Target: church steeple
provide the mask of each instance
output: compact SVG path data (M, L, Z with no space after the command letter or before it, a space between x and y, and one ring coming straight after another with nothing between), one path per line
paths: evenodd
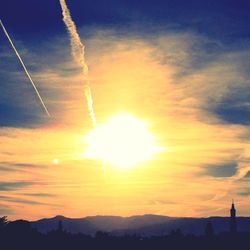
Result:
M230 211L230 231L231 233L235 233L237 232L236 217L236 211L233 199L232 201L232 205Z

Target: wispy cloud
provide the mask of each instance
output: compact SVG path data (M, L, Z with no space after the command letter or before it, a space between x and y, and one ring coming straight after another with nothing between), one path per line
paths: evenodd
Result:
M45 166L41 164L22 163L11 162L11 161L9 162L0 162L0 171L8 173L9 172L21 172L34 171L35 169L44 168Z
M33 205L40 205L44 204L44 203L36 201L24 199L16 197L8 196L0 196L1 201L5 201L15 203L19 203Z
M26 196L35 197L56 197L56 195L47 193L23 193L22 195Z
M7 215L8 213L8 215L12 214L13 210L10 208L11 207L6 205L0 204L0 214L3 215Z
M249 134L248 101L249 97L247 93L249 73L245 69L249 63L244 59L248 52L247 48L232 48L232 45L191 32L161 31L153 36L135 33L125 35L115 30L98 31L95 27L86 40L87 56L90 67L90 77L93 88L95 110L100 123L115 112L126 110L149 122L152 126L152 130L161 144L169 150L151 162L145 163L128 173L121 174L110 166L110 175L103 181L99 162L91 162L84 159L78 161L85 148L83 137L89 125L88 117L83 99L81 79L65 49L64 37L55 38L60 40L56 49L52 42L49 55L45 53L40 65L35 66L34 74L45 93L54 116L51 123L36 124L36 128L22 129L28 120L24 121L21 112L16 123L14 115L19 109L12 109L12 123L21 129L8 129L8 136L2 140L6 152L15 153L15 163L12 155L4 155L4 172L10 165L16 169L31 168L34 174L25 177L31 181L15 182L14 178L19 181L23 175L8 176L13 182L0 182L0 191L14 191L24 187L29 187L35 183L34 190L22 192L23 196L43 199L46 204L49 199L55 197L64 205L63 211L77 215L84 213L113 213L109 209L117 205L122 213L131 213L159 212L171 215L182 214L185 206L185 215L200 215L205 216L212 211L217 215L226 211L227 201L234 197L242 196L246 185L241 180L249 172L248 158L249 138L241 136ZM7 198L6 202L23 202L22 198ZM20 76L13 80L13 87L21 80ZM57 157L61 163L54 166L52 162ZM30 55L32 59L38 60L37 55ZM28 100L29 105L33 110L32 101ZM155 201L149 198L157 194ZM57 209L47 213L59 213ZM242 204L246 207L247 201L243 200ZM17 104L25 100L21 97ZM49 60L49 66L44 64Z
M30 186L34 183L33 182L23 181L19 181L15 182L0 182L0 191L12 191L20 189L26 187Z
M21 167L32 168L43 167L43 166L38 164L24 163L8 162L0 162L0 166L7 166L12 167L10 166L17 167Z
M230 177L235 175L237 170L237 162L233 161L229 162L227 162L219 164L213 165L204 166L204 174L214 177Z
M246 196L246 197L250 196L250 189L245 189L238 191L237 195L238 194L240 196Z

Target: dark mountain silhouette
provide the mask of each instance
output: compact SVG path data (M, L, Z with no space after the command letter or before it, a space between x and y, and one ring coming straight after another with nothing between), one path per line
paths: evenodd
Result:
M46 219L35 222L30 222L22 220L12 221L8 221L5 216L0 218L0 245L1 249L12 250L22 249L29 250L52 250L56 249L65 250L79 250L84 249L101 250L99 249L122 250L132 249L141 250L162 250L166 249L177 250L189 249L196 250L219 250L223 249L232 250L249 250L250 231L246 232L233 231L214 234L214 228L213 223L223 228L227 225L230 229L230 219L223 217L197 218L173 218L161 216L148 215L144 216L134 216L126 218L110 216L104 216L88 217L80 219L71 219L60 216L50 219ZM107 228L113 229L119 227L119 229L110 232L98 231L92 236L81 233L73 233L66 230L80 230L84 229L90 232L97 230L97 225L104 227L106 222ZM248 230L249 226L250 218L240 217L238 221L240 229ZM201 225L204 226L202 235L185 234L182 230L195 230L199 231ZM40 222L43 230L48 227L49 231L44 234L37 231L34 227L39 225ZM147 237L151 234L155 234L161 233L163 235ZM139 235L129 235L125 233L135 234L135 233L148 235L147 236ZM170 229L179 226L183 226L183 228L173 230ZM165 234L168 229L172 231ZM138 228L137 225L145 225ZM120 229L124 228L131 227L130 229ZM152 221L153 220L154 224L149 225ZM164 223L160 222L165 219ZM202 222L206 222L205 226ZM66 224L64 228L63 222ZM114 226L111 221L114 221Z
M212 223L215 233L227 232L229 229L229 218L227 217L192 218L171 217L156 215L143 215L141 216L122 217L116 216L94 216L82 218L75 218L73 219L62 216L58 216L48 219L42 219L37 221L31 222L32 227L37 229L39 232L46 233L57 228L59 221L61 221L64 229L69 232L74 233L80 233L93 235L98 231L103 231L111 233L113 235L123 235L127 234L131 235L135 234L143 236L162 235L169 234L170 232L179 228L185 234L204 235L205 226L209 220ZM237 223L238 231L245 232L250 232L250 217L237 217Z
M47 219L43 219L33 222L31 222L32 227L36 229L40 232L42 233L46 233L52 230L56 230L58 226L58 224L61 220L64 229L69 232L74 233L82 233L91 235L95 233L95 232L99 230L100 229L96 227L90 222L85 218L78 218L80 219L74 218L67 218L63 216L55 216L57 217Z

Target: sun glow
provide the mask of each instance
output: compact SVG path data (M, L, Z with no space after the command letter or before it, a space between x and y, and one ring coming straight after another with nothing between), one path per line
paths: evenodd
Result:
M108 119L106 123L99 125L88 134L85 139L88 145L87 150L85 154L88 158L99 159L110 164L115 166L121 169L126 169L133 166L142 161L153 159L153 155L159 151L159 148L156 143L154 136L150 132L146 123L130 114L126 113L120 113L115 115Z

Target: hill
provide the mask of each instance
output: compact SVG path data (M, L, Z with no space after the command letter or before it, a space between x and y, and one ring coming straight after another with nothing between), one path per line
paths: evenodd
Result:
M211 221L214 228L215 233L226 232L229 228L229 218L227 217L192 218L172 217L156 215L142 215L140 216L123 217L117 216L92 216L81 218L67 218L63 216L57 216L53 218L39 220L31 222L32 227L43 233L46 233L57 228L59 221L61 221L64 229L69 232L74 233L81 233L90 235L94 235L98 231L103 231L108 232L114 235L135 234L145 236L160 235L169 234L172 230L181 229L184 234L188 234L203 235L205 226L208 221ZM245 231L250 232L250 217L238 217L237 220L238 231L246 232Z

